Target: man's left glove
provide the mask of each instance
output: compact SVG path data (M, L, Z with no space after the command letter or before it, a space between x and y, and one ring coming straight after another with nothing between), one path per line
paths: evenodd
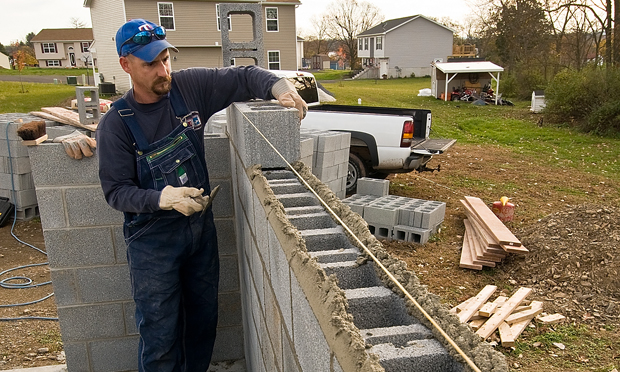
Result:
M308 110L308 105L298 93L292 83L285 78L280 78L273 86L271 90L273 95L279 102L281 106L288 107L292 107L296 108L299 112L299 117L301 121L305 117Z
M72 158L77 160L82 159L83 156L90 157L93 155L92 149L96 148L96 140L76 130L73 132L67 135L54 138L53 143L62 143L64 147L67 154Z

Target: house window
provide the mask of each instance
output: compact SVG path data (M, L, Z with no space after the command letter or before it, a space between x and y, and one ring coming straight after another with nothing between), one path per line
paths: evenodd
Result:
M41 44L42 52L45 53L57 53L56 44L54 43L43 43Z
M90 52L89 51L89 47L91 45L87 42L81 42L81 49L82 53Z
M232 58L230 61L230 66L236 66L236 63L235 58Z
M175 30L174 16L173 3L169 2L158 2L159 24L167 30Z
M46 60L46 66L51 67L60 67L61 65L60 60Z
M364 50L368 50L369 48L369 38L364 38Z
M278 17L278 8L276 7L267 7L266 9L265 7L266 17L267 31L270 32L276 32L279 30Z
M378 36L380 37L376 37L376 50L382 50L382 37Z
M219 4L216 4L216 8L217 26L217 30L220 31L221 31L221 24L220 11ZM228 30L231 31L232 31L232 26L231 17L230 13L227 18L228 22Z
M273 70L280 70L280 51L268 51L268 69Z
M358 40L358 50L363 50L363 39L361 38L359 39Z

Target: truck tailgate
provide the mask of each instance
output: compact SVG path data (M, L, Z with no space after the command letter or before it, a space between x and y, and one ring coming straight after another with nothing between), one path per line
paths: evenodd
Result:
M412 150L426 150L433 154L441 154L452 146L457 140L451 139L425 139L413 144L411 147Z

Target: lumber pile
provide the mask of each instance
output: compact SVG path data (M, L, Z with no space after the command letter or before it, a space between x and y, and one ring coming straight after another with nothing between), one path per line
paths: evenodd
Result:
M482 270L483 266L493 267L504 259L509 253L524 254L529 252L481 199L476 197L466 196L464 200L460 200L465 209L465 213L468 218L464 220L465 227L465 231L460 263L460 267L478 270Z
M86 125L81 123L79 119L79 114L73 111L60 107L44 107L39 111L34 111L29 113L31 114L49 120L55 121L82 129L93 131L97 130L97 124L90 124Z
M543 303L539 301L529 301L525 298L532 292L531 288L520 287L511 297L498 296L492 301L488 301L498 288L492 285L487 285L475 296L468 299L450 310L450 312L456 315L462 323L467 323L480 336L486 340L498 331L502 346L507 347L512 347L519 336L528 326L534 318L543 324L550 324L562 321L565 317L559 314L540 316L543 312Z

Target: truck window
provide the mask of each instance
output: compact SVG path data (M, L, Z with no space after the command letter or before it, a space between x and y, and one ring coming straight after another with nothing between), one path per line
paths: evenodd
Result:
M304 100L309 105L313 103L319 103L318 92L315 79L312 77L294 77L288 79L294 85L297 90L299 94Z

